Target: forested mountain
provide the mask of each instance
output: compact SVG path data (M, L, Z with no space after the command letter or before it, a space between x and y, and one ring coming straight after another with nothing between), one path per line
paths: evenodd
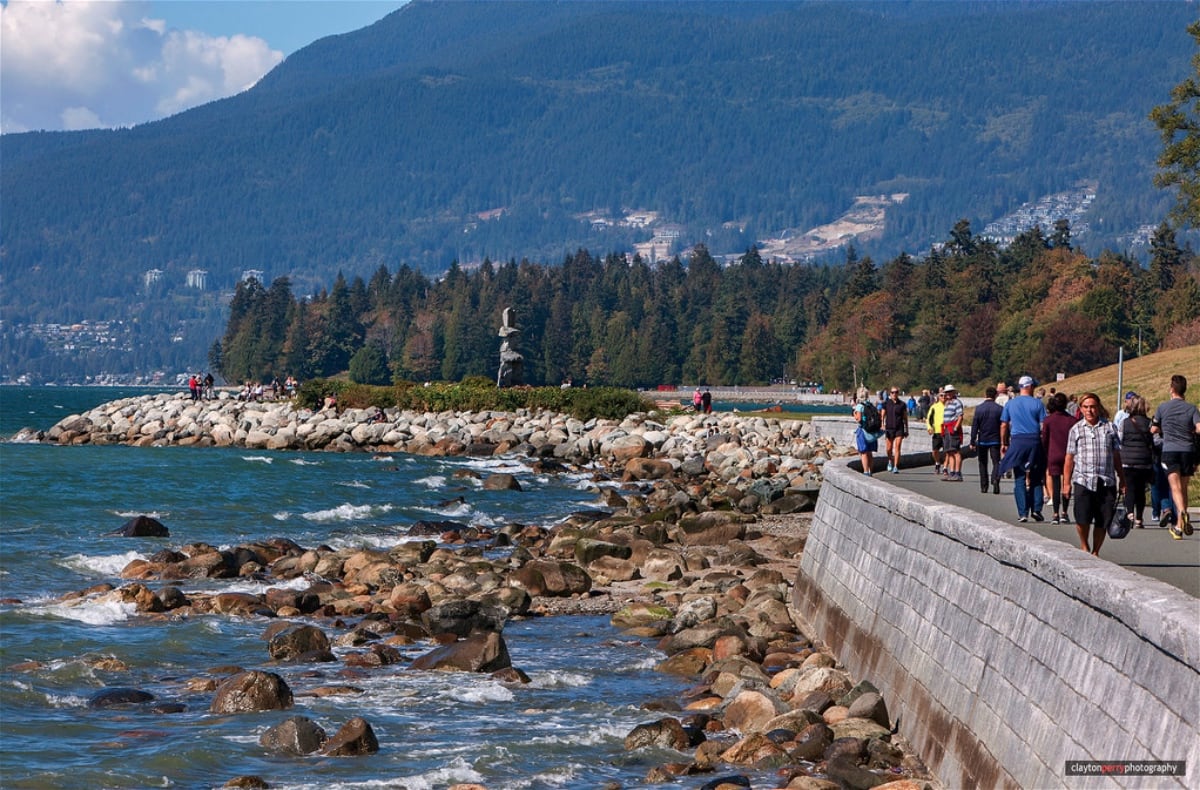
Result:
M223 301L247 269L261 271L264 284L286 275L294 292L311 295L338 273L367 278L381 266L435 275L458 262L520 258L552 263L578 248L625 252L657 231L650 223L618 223L630 211L656 212L675 253L702 241L715 256L743 251L762 238L800 233L842 215L861 194L908 194L889 210L880 237L855 241L861 253L887 258L903 250L923 252L964 216L977 228L1027 201L1086 182L1098 185L1079 245L1122 249L1117 236L1165 217L1170 198L1149 185L1160 141L1146 115L1187 72L1194 6L1180 2L1050 3L446 2L413 2L367 29L319 41L294 54L245 94L128 130L0 136L0 374L196 368L223 325ZM106 327L93 344L56 340L47 323ZM207 271L203 289L185 284L193 270Z
M576 383L651 388L661 383L762 384L784 376L823 382L827 387L848 389L859 381L917 387L950 380L970 384L1031 373L1046 380L1112 363L1120 345L1150 349L1200 344L1200 266L1165 223L1155 233L1148 267L1109 252L1094 260L1072 248L1069 226L1061 222L1049 236L1034 228L1003 250L974 235L965 219L924 259L901 254L881 266L851 249L843 267L765 263L753 247L730 266L720 267L704 246L655 267L614 254L598 260L582 249L553 266L511 261L466 272L455 266L436 282L404 266L394 274L382 266L368 280L339 277L313 299L296 299L285 277L266 288L251 280L238 286L225 334L212 353L214 365L231 381L334 375L348 369L352 380L376 384L496 375L502 310L511 306L519 333L513 344L524 357L527 384L554 384L570 379Z

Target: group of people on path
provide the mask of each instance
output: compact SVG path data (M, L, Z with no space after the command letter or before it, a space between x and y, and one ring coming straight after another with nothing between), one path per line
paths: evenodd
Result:
M1200 460L1200 409L1186 400L1187 380L1183 375L1171 376L1168 396L1150 416L1148 401L1133 391L1126 393L1124 406L1112 419L1097 393L1070 396L1054 391L1045 399L1033 393L1038 383L1028 374L1018 380L1018 394L1010 396L1004 383L988 388L972 419L968 446L978 459L980 492L999 494L1001 477L1012 476L1018 523L1046 521L1043 510L1049 500L1054 524L1075 524L1081 548L1097 555L1122 500L1131 527L1142 528L1148 487L1152 516L1176 541L1194 533L1187 509L1187 488ZM919 413L931 438L935 473L948 482L962 482L963 429L965 409L955 386L947 385L934 396L926 389L918 401ZM888 471L899 471L901 443L908 434L908 409L895 386L879 408L878 427L868 421L875 408L868 400L856 400L853 412L857 422L856 443L864 473L869 475L880 435L887 438Z
M712 411L712 394L707 388L702 392L698 386L694 392L692 398L693 408L696 413L701 413L710 414Z

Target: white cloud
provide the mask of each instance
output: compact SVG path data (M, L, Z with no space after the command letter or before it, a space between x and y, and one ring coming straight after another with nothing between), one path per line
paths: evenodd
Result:
M0 130L6 132L128 126L152 120L248 89L283 59L283 53L271 49L263 39L249 36L214 37L200 32L170 29L164 21L148 18L149 4L136 0L11 0L0 7Z

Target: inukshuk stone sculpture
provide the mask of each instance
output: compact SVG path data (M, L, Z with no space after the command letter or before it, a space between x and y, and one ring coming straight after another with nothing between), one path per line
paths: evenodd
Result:
M514 349L511 338L515 335L519 334L520 330L511 324L512 316L512 308L504 308L503 313L503 322L498 334L502 340L500 350L500 364L497 380L498 387L516 386L523 383L523 356Z

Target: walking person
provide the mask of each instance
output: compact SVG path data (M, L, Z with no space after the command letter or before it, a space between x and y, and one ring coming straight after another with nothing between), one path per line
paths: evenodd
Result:
M857 424L855 435L856 447L860 455L860 462L863 474L871 477L873 466L873 455L878 449L878 436L872 429L876 427L868 424L873 421L878 422L878 415L873 418L869 417L869 412L874 411L874 406L865 400L857 400L852 407L852 412Z
M962 462L961 453L963 438L963 430L962 425L965 414L965 406L959 397L956 388L952 385L946 385L943 389L944 396L943 421L943 448L945 459L943 481L962 482L961 466Z
M985 391L985 400L976 407L971 423L970 446L977 456L979 467L979 481L981 493L987 493L990 485L993 494L1000 494L1000 476L999 469L1001 460L1000 445L1000 431L1002 407L995 402L997 391L995 387L987 387Z
M1135 394L1133 398L1126 400L1127 417L1117 426L1115 421L1121 445L1121 454L1125 483L1125 507L1133 521L1134 528L1144 528L1143 518L1146 502L1146 488L1151 484L1154 475L1153 442L1150 419L1147 415L1148 408L1145 399Z
M1064 487L1064 465L1068 435L1077 420L1066 412L1067 397L1062 393L1058 393L1049 399L1048 412L1042 424L1042 443L1046 453L1047 467L1046 473L1049 481L1049 493L1053 509L1052 524L1067 524L1072 522L1069 513L1069 502L1071 486L1068 478Z
M882 410L883 426L886 442L886 451L888 459L888 472L899 473L902 443L908 435L908 406L900 400L900 390L896 387L891 387L888 399L884 401Z
M1069 431L1063 472L1071 483L1076 528L1080 543L1080 548L1097 556L1107 534L1107 529L1114 516L1118 492L1124 492L1125 484L1118 434L1098 396L1093 393L1085 393L1078 401L1082 418Z
M940 474L942 470L943 454L943 437L942 433L944 405L944 395L940 392L937 397L932 401L925 419L927 430L931 437L931 452L934 463L934 474Z
M1041 423L1046 417L1045 405L1032 394L1037 382L1026 374L1018 380L1019 395L1012 398L1004 405L1001 418L1001 474L1012 470L1014 481L1014 496L1018 514L1018 522L1025 523L1031 518L1037 522L1045 521L1041 511L1044 503L1043 479L1045 472L1045 453L1041 443Z
M1196 434L1200 432L1200 410L1184 399L1188 384L1184 375L1175 374L1170 378L1170 398L1156 409L1151 426L1151 432L1162 435L1161 467L1166 474L1174 509L1174 524L1166 524L1172 537L1177 540L1194 533L1188 512L1187 500L1188 486L1195 470Z

